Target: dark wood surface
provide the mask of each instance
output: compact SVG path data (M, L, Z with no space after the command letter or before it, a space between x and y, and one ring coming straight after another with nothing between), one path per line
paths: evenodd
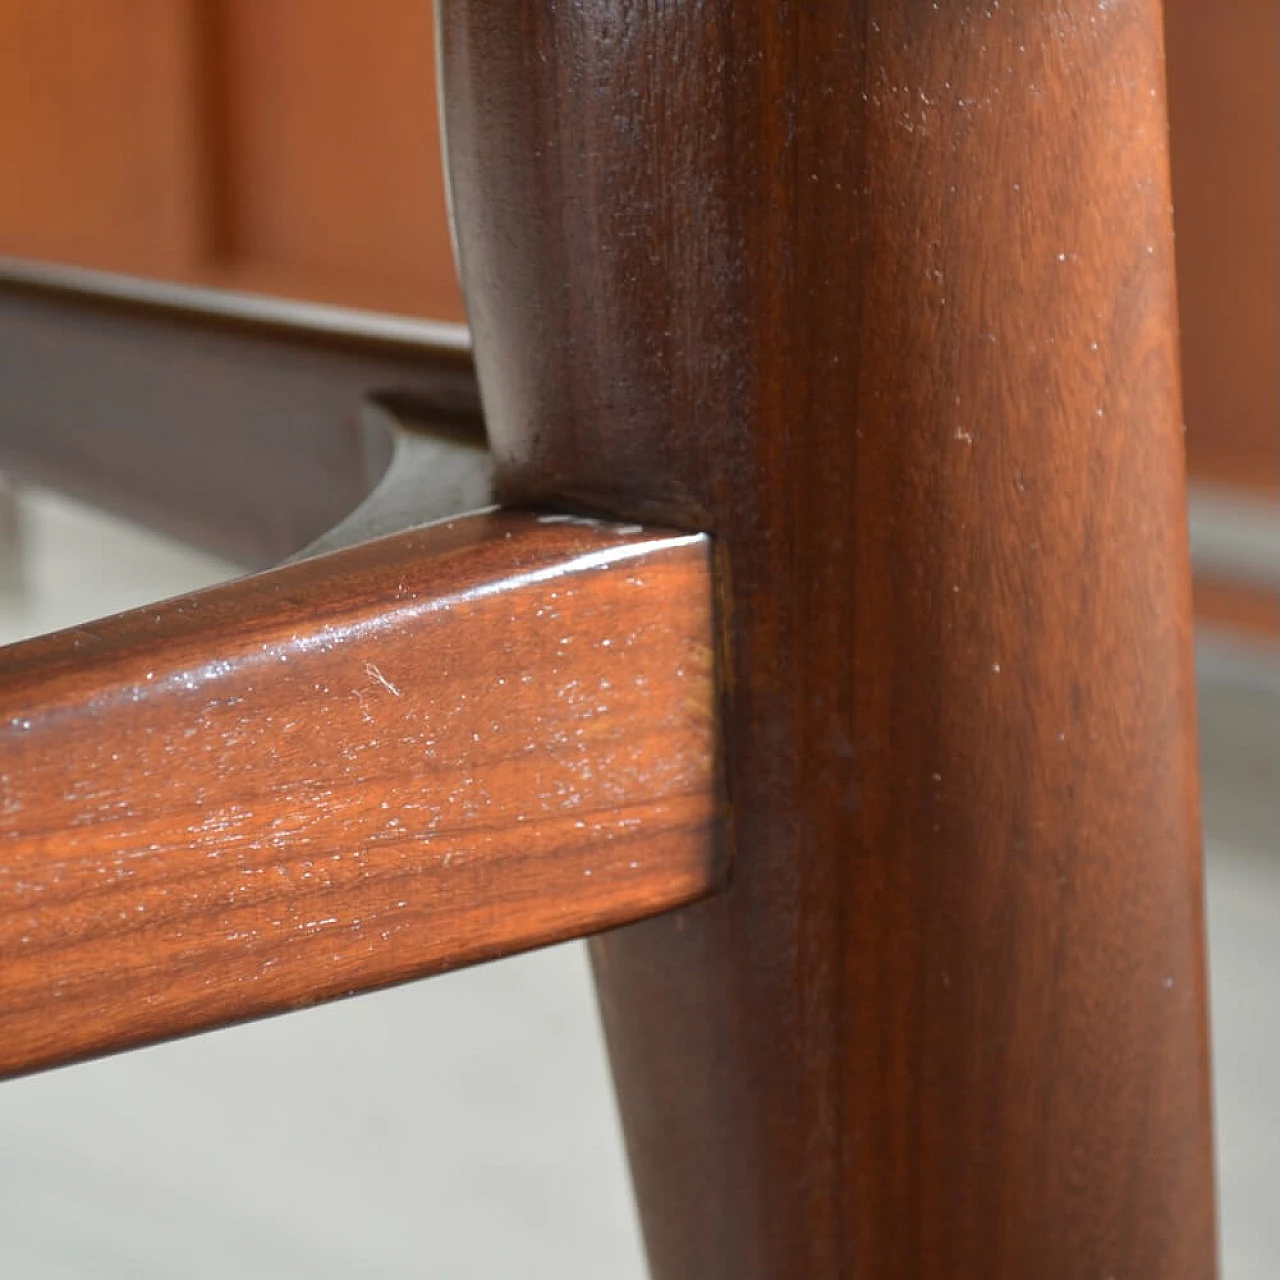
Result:
M403 322L336 309L286 305L192 288L158 286L99 274L0 263L0 467L18 477L45 483L230 557L247 567L262 568L295 552L349 513L379 478L388 454L370 443L359 422L361 403L381 398L401 409L420 426L480 442L484 438L466 331L458 326Z
M460 518L0 650L0 1073L19 1072L396 982L624 923L702 896L715 886L717 804L708 550L705 538L532 515L498 514Z
M710 529L716 534L733 872L725 895L595 941L597 976L650 1259L659 1280L1205 1279L1216 1267L1189 595L1160 14L1156 0L809 4L530 4L453 0L441 6L445 107L465 290L501 492Z

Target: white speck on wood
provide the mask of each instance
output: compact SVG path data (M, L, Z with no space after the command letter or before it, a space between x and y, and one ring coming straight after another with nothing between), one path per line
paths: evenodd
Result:
M368 661L365 665L366 674L383 686L388 691L396 697L401 697L402 693L400 689L383 675L376 665Z

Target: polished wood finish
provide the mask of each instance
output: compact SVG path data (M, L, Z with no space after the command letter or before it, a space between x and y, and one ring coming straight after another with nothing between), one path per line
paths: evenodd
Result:
M733 873L725 895L595 941L599 988L651 1264L659 1280L985 1280L1001 1277L1203 1280L1214 1272L1214 1205L1188 577L1160 16L1156 0L1027 0L1023 3L631 4L448 0L441 11L445 106L464 285L501 492L710 529L716 535Z
M547 516L494 514L458 519L7 648L0 662L0 1072L22 1071L429 974L636 919L705 895L716 882L714 720L708 561L705 539Z
M9 264L0 270L0 465L9 474L51 485L257 568L273 564L319 536L361 500L383 472L390 451L360 427L361 404L381 399L423 429L481 445L483 432L466 331L457 326L402 323L340 310L285 306L199 289L163 288L90 272L59 271ZM433 514L429 491L423 491L423 518Z

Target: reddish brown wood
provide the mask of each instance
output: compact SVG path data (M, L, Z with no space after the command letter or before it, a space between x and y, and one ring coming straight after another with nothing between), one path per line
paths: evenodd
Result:
M226 216L219 265L227 281L259 289L450 320L464 319L449 240L434 89L434 4L426 0L215 0L210 4L219 58L215 76L225 140L221 185Z
M433 90L433 4L427 0L152 0L0 0L0 253L453 320L464 318L450 249Z
M438 162L431 0L100 0L3 0L0 9L0 251L450 319L462 318L449 244ZM1280 8L1274 0L1168 0L1170 98L1189 452L1193 474L1251 488L1280 488L1280 275Z
M203 0L0 0L0 253L61 259L118 270L167 274L188 272L204 258L210 246L197 52Z
M708 566L705 539L535 516L493 514L458 519L22 644L0 652L0 1072L15 1073L391 983L631 921L704 895L715 883L714 718Z
M1170 115L1188 453L1193 476L1242 488L1280 494L1280 268L1280 5L1274 0L1226 0L1209 6L1198 0L1168 0Z
M370 450L358 419L362 402L379 397L403 407L418 425L484 439L466 332L456 326L388 322L381 318L333 309L282 306L198 289L163 289L96 273L52 271L0 264L0 464L6 471L71 492L257 568L277 562L324 532L365 496L385 465L386 449Z
M1209 6L1194 0L1168 0L1166 6L1169 49L1170 119L1188 460L1192 477L1273 497L1280 495L1280 216L1280 7L1275 0L1232 0ZM1196 615L1202 621L1280 640L1280 593L1257 585L1247 590L1216 572L1196 567Z
M989 1280L994 1277L1202 1280L1214 1272L1214 1219L1188 583L1160 20L1156 0L794 3L450 0L441 10L447 123L464 282L486 410L503 489L713 529L719 558L733 876L726 894L595 943L600 992L652 1267L661 1280Z

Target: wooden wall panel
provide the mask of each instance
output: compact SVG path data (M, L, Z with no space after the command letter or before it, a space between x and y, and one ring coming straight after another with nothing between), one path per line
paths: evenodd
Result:
M232 275L255 285L340 302L453 320L463 318L448 234L436 104L433 5L418 0L218 0L219 104L224 133L226 255Z
M434 9L428 0L84 0L0 0L0 253L452 320L464 318L449 241L434 86Z
M205 169L197 56L200 0L0 0L0 253L56 259L115 270L155 274L185 274L203 253L206 230Z
M1173 173L1188 466L1194 480L1280 496L1280 0L1165 0ZM1197 619L1280 641L1280 593L1198 577L1196 584Z
M1166 0L1171 129L1186 421L1190 469L1196 478L1280 493L1280 0Z

